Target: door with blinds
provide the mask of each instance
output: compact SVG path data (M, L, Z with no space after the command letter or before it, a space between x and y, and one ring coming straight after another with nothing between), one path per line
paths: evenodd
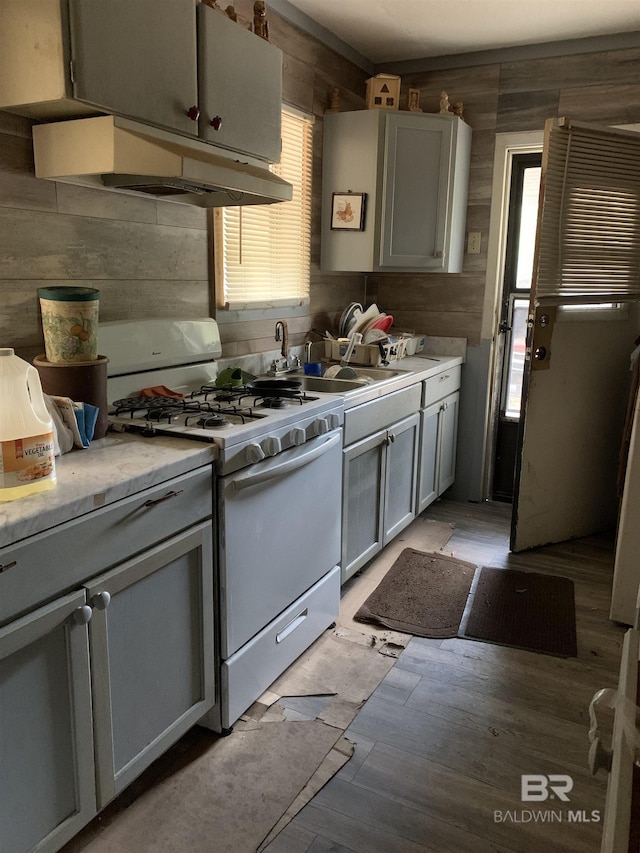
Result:
M563 119L546 122L533 278L528 314L522 412L514 493L511 548L516 551L615 529L618 501L616 486L619 453L630 382L629 358L640 330L637 307L640 296L640 133L590 126Z

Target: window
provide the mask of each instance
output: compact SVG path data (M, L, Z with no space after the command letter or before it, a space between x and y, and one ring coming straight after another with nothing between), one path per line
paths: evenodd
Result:
M507 419L517 420L520 416L521 398L526 346L527 319L532 281L541 169L541 153L513 155L507 232L502 313L500 331L506 333L504 351L505 361L502 372L503 381L500 416Z
M293 185L292 201L271 204L221 208L214 212L214 231L216 266L216 295L218 308L235 309L265 308L302 305L309 302L310 262L312 159L312 119L289 108L282 108L282 151L281 162L270 167L273 172Z

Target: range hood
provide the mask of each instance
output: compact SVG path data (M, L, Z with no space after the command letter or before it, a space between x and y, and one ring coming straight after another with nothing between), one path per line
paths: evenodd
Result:
M233 158L240 156L188 137L184 137L120 117L110 115L37 125L33 126L33 136L36 177L76 184L144 194L175 202L203 207L233 206L270 203L291 200L292 186L268 170L267 166L256 160Z

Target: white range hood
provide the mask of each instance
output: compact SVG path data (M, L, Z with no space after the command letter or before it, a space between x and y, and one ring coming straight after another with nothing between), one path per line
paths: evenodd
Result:
M33 136L36 177L77 184L149 195L175 202L203 207L209 207L264 204L291 200L292 186L268 170L266 165L250 159L238 160L231 154L199 141L160 130L131 120L110 115L37 125L33 126Z

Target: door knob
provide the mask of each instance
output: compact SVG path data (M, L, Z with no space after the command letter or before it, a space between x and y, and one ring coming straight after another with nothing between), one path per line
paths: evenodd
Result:
M195 105L188 109L186 115L193 121L198 121L200 114L200 109Z
M210 124L213 128L216 131L221 130L220 129L222 125L222 120L221 116L217 115L211 119Z

